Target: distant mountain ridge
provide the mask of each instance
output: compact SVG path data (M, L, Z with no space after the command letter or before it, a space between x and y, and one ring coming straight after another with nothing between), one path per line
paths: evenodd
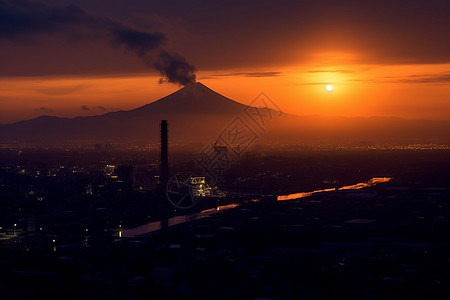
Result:
M148 143L157 143L159 139L159 120L166 119L169 123L169 137L171 143L183 143L190 142L204 144L212 140L216 140L225 127L238 116L251 107L229 99L210 89L198 81L188 85L177 91L156 101L129 111L118 111L96 116L68 118L62 118L51 116L43 116L33 119L0 126L0 143L13 142L21 142L51 145L71 142ZM297 144L320 143L340 143L344 144L364 142L375 143L450 143L450 121L407 120L387 117L363 118L355 118L312 116L299 116L283 114L282 116L273 120L262 130L254 129L254 133L260 143L282 143ZM250 128L258 125L246 120Z
M50 116L43 116L33 119L5 125L0 125L0 142L12 141L38 143L59 143L65 141L131 142L140 141L157 142L159 137L159 123L161 119L169 119L169 128L171 132L171 139L180 141L197 140L202 136L215 134L221 128L215 129L211 124L223 124L228 121L230 115L236 115L246 106L229 99L213 91L200 83L193 83L171 94L156 101L129 111L118 111L96 116L68 118L62 118Z

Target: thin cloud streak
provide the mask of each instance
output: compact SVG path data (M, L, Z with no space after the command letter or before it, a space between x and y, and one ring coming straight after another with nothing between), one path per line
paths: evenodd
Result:
M358 72L353 70L335 69L329 69L331 70L323 69L318 69L316 70L309 70L305 72L308 73L343 73L341 74L353 73Z
M37 111L37 112L46 114L54 112L52 111L54 110L48 107L38 107L40 108L36 108L35 111Z
M78 86L70 87L48 88L43 88L35 89L36 92L46 95L57 96L67 95L76 93L89 87L88 85L76 85Z
M269 71L267 72L239 72L220 74L213 74L207 75L200 77L203 79L210 79L224 77L232 77L236 76L251 77L257 78L270 77L276 77L281 76L284 74L281 72L277 72Z
M398 76L388 76L369 78L366 79L352 78L344 80L349 82L372 83L388 83L411 84L446 84L450 82L450 73L445 73L441 74L422 74L418 75ZM298 83L297 85L322 85L329 84L330 82L321 81L323 82Z

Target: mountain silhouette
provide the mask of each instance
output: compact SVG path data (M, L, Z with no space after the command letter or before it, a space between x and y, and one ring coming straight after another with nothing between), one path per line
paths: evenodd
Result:
M204 140L205 137L213 137L229 121L232 116L236 115L244 109L244 105L229 99L213 91L202 84L198 82L192 83L177 91L159 100L129 111L118 111L96 116L69 118L62 118L50 116L43 116L33 119L0 126L0 141L38 142L47 143L58 143L70 141L126 142L138 141L157 142L159 138L159 124L161 119L169 120L170 140L183 142Z
M261 110L267 117L262 119L256 108L233 101L208 88L200 82L192 83L169 95L156 101L129 111L119 111L96 116L69 118L62 118L51 116L43 116L33 119L0 126L0 142L22 142L51 145L70 142L91 143L157 143L159 139L159 120L166 119L169 123L169 136L171 144L182 143L193 143L204 144L218 139L236 121L250 131L253 142L260 143L321 144L390 143L450 143L450 121L413 120L385 117L361 118L328 117L322 116L300 116L281 114L276 108Z

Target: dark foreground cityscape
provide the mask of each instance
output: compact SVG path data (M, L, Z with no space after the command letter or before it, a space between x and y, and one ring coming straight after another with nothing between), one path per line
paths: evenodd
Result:
M89 150L2 149L0 171L0 237L1 299L8 299L200 299L445 299L449 297L450 253L450 176L450 152L444 149L299 149L264 147L249 152L213 185L208 187L208 196L197 195L198 204L186 210L175 207L159 193L160 166L158 145L145 149L121 150L109 145L97 145ZM181 171L198 172L191 160L192 154L174 149L170 161L171 174ZM285 200L287 194L322 190L322 192L292 196L293 200Z

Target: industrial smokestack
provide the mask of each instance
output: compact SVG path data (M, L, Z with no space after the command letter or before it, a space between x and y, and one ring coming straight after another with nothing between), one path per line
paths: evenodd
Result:
M162 120L161 123L161 131L160 135L161 143L161 156L160 163L161 161L160 168L160 177L161 183L164 188L167 183L169 178L168 150L168 124L167 120Z

